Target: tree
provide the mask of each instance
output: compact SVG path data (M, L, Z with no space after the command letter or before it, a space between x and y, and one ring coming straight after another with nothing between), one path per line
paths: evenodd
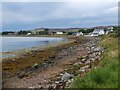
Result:
M10 31L5 31L1 33L3 34L1 35L5 35L14 34L14 32Z
M77 32L88 33L95 31L93 30L95 29L89 29L83 30L85 29L81 29Z
M49 34L49 29L45 29L44 32L45 35Z

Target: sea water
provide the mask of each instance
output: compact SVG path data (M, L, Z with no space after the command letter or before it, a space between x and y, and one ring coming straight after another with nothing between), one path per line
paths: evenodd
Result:
M28 48L38 46L49 46L47 45L55 43L65 40L63 38L51 37L4 37L0 38L2 39L2 45L0 45L0 49L1 47L0 52L7 52L20 49L24 48Z

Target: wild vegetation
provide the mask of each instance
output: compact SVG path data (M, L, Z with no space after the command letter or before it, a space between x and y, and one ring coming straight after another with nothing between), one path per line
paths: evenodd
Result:
M72 88L117 88L119 84L118 83L118 35L114 33L103 37L101 42L98 44L106 49L106 52L104 52L101 59L102 59L100 63L98 64L100 65L95 68L97 69L94 69L87 73L82 77L78 76L75 77L73 83L69 86Z

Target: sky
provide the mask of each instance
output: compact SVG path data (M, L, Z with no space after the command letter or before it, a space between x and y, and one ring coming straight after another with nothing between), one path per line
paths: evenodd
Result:
M12 0L4 0L2 3L2 30L5 31L14 31L25 30L29 30L37 28L87 28L96 26L109 25L117 25L118 23L118 0L110 0L105 2L105 0L97 0L99 1L91 0L93 1L88 0L89 2L82 1L78 2L78 0L75 1L71 0L71 2L66 1L58 2L55 0L52 1L54 2L47 2L49 1L43 2L39 2L36 0L33 2L30 0L24 1L26 0L16 0L18 1Z

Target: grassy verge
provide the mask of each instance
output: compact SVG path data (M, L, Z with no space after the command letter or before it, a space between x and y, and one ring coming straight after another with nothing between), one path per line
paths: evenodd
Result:
M117 37L112 36L114 35L111 35L103 37L102 41L100 42L100 46L104 46L102 47L106 48L106 52L102 55L101 59L102 59L100 63L99 62L99 67L96 69L89 71L91 72L86 73L86 75L82 77L78 76L75 77L73 83L69 86L72 88L117 88L118 86L118 42Z

